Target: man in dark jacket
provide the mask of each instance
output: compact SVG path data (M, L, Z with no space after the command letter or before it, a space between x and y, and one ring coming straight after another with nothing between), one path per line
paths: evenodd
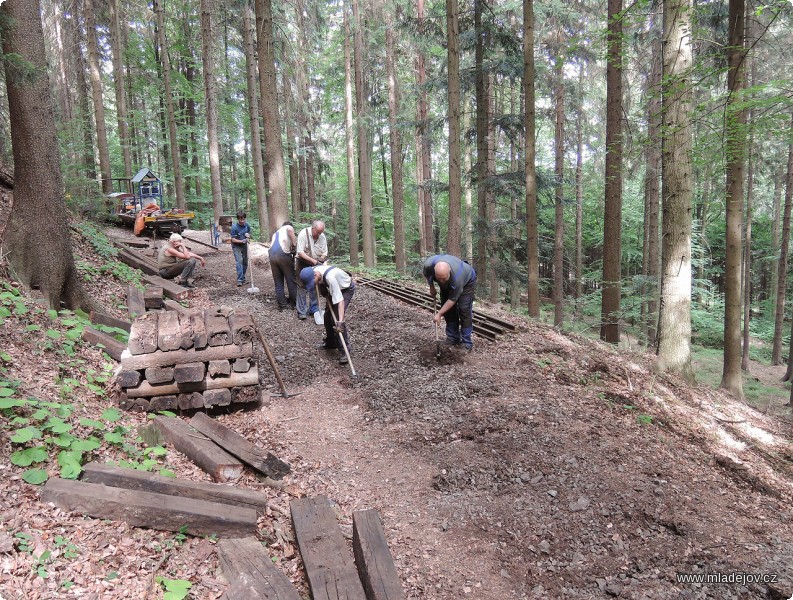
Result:
M463 345L466 350L471 351L473 344L472 340L473 328L473 306L476 278L476 272L470 264L452 255L435 255L426 259L423 269L423 273L428 282L431 295L436 298L435 282L440 288L440 308L434 316L435 322L439 324L442 315L446 321L446 342L450 345Z

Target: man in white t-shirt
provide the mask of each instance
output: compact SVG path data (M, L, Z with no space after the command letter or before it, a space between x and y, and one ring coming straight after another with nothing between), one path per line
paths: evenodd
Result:
M297 290L296 306L299 320L306 320L309 310L307 296L309 296L311 307L316 307L317 303L316 290L308 291L300 275L303 269L316 266L324 262L327 258L328 251L326 237L324 233L325 225L322 220L314 220L310 226L301 230L297 237L296 283Z
M269 252L269 260L273 277L278 309L282 310L295 305L296 289L294 266L294 250L296 243L294 229L291 222L285 221L282 225L273 235ZM285 283L289 294L287 299L284 290Z
M341 268L328 265L320 265L314 268L314 285L307 283L307 289L311 287L317 287L327 301L327 307L325 311L324 322L326 334L323 342L319 347L330 350L337 349L341 351L339 359L340 364L345 364L349 361L343 351L340 336L342 336L348 352L351 352L350 341L346 321L346 315L355 291L355 284L350 275ZM334 315L337 319L334 325Z

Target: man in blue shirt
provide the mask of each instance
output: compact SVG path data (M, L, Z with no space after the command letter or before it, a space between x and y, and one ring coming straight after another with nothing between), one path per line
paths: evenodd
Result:
M435 255L426 259L423 269L423 273L428 282L430 294L435 298L436 294L435 282L440 288L440 298L441 306L433 318L439 325L441 316L445 317L447 343L451 345L463 345L468 352L472 349L473 319L473 306L476 278L476 272L470 264L452 255Z
M233 224L231 230L231 241L236 267L237 286L240 287L245 283L245 278L248 266L248 245L250 238L251 229L246 220L246 213L242 211L237 211L237 223Z

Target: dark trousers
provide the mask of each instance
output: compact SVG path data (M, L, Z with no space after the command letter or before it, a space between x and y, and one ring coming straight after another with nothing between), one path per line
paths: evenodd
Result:
M233 244L232 248L235 261L237 281L239 283L243 283L245 279L245 275L248 268L248 248L247 244Z
M276 296L279 309L287 308L290 304L294 305L296 297L296 286L294 270L294 260L291 254L285 253L277 243L270 251L270 264L273 277ZM285 283L289 294L287 299L284 291Z
M191 277L197 263L197 259L191 257L190 259L181 261L167 267L159 269L159 276L165 279L173 279L179 275L183 281Z
M448 340L455 344L461 344L468 348L472 347L473 321L473 305L476 279L466 284L461 295L456 304L453 308L444 314L446 325L446 335ZM448 298L448 293L441 289L440 294L440 302L442 306Z
M338 304L332 304L329 300L324 316L324 323L326 332L325 343L326 347L335 347L343 351L339 336L334 327L334 315L338 320ZM351 351L348 328L346 326L346 316L349 305L354 295L355 289L354 284L349 288L342 290L345 313L344 341L347 346L348 351ZM333 309L333 315L329 312Z

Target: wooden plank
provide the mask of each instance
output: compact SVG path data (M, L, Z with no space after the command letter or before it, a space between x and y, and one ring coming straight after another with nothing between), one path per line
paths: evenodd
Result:
M129 285L127 293L127 306L131 317L134 318L144 314L146 312L144 300L142 291L133 285Z
M116 374L116 383L123 388L136 387L140 382L142 378L141 373L136 370L130 371L122 370Z
M118 467L113 465L92 462L84 465L81 480L86 482L103 484L108 486L166 494L175 496L250 508L263 514L267 506L267 494L257 491L243 489L228 485L177 479L135 469Z
M149 412L172 411L176 410L178 407L177 395L173 394L168 395L158 396L150 398Z
M163 299L163 306L166 310L173 311L179 313L183 315L189 314L190 310L179 303L173 300L165 298L167 299Z
M202 362L194 362L181 364L174 367L174 381L178 384L183 383L200 382L206 377L206 364Z
M232 398L232 394L230 389L224 388L222 389L218 389L206 390L203 394L204 402L204 406L208 408L215 406L227 406L231 404Z
M117 256L119 261L135 269L137 269L148 275L154 275L158 274L158 268L149 261L145 257L134 251L124 249L119 251Z
M232 403L245 403L256 402L261 399L261 388L258 386L247 386L243 387L237 387L232 389Z
M130 398L149 397L161 395L176 394L185 392L214 390L253 385L258 384L258 368L253 368L247 373L237 373L227 377L213 379L207 378L197 383L169 384L153 385L145 380L137 387L128 389L127 393Z
M208 362L208 375L211 377L226 376L230 375L231 371L231 363L227 360L214 360Z
M135 355L148 354L157 350L157 333L158 313L146 313L136 318L132 325L128 343L130 354Z
M171 280L167 280L155 275L147 275L142 278L145 283L157 286L162 287L165 295L171 299L177 301L186 299L189 295L189 289L178 285Z
M152 385L167 384L174 382L174 371L175 367L150 367L145 370L145 377L147 382Z
M231 333L233 343L240 344L247 342L252 342L256 335L255 325L252 316L246 311L236 311L228 316L228 322Z
M247 358L234 359L232 367L235 373L243 373L249 371L251 367L251 360Z
M241 346L231 345L200 349L179 350L168 352L157 351L143 355L133 355L127 352L122 355L121 363L124 370L136 370L160 366L169 366L189 362L217 360L230 360L238 358L252 356L253 352L252 344L246 344Z
M190 328L192 332L193 346L198 350L202 350L208 346L208 337L204 318L203 311L199 310L193 310L190 314L189 318L190 324Z
M148 240L128 239L111 237L110 239L112 244L116 247L122 249L129 247L138 248L148 248L150 243Z
M179 315L175 312L165 311L159 315L157 334L157 346L159 350L167 352L180 349L182 341L182 334L179 322Z
M159 309L163 308L163 289L158 286L147 285L144 290L144 302L147 309Z
M290 508L296 536L313 600L367 600L352 558L336 519L335 513L324 496L319 496L291 501Z
M291 471L290 466L271 453L257 446L241 435L203 413L195 413L190 422L191 426L208 437L224 449L261 473L273 479L280 479Z
M189 393L182 393L178 394L177 399L178 408L182 410L187 410L204 407L204 403L203 394L200 392L191 392Z
M115 360L120 361L123 353L127 347L124 343L120 342L113 337L109 335L89 327L85 327L81 335L83 340L94 345L102 345L105 353Z
M62 510L88 515L97 518L124 521L133 526L170 531L179 531L186 526L186 532L192 535L216 535L242 536L255 534L257 514L254 509L182 497L178 503L170 495L126 489L72 480L54 478L47 481L41 494L42 502L50 502Z
M165 440L172 444L174 448L186 456L216 480L223 482L235 480L241 476L244 464L223 450L205 436L192 428L184 421L175 417L156 416L153 421L158 428Z
M223 539L219 541L217 547L220 565L223 576L229 581L231 588L225 593L228 600L300 600L300 595L283 572L273 565L271 558L260 542L254 537L232 539Z
M96 311L90 311L89 318L92 323L109 327L114 327L129 332L131 328L131 322L126 320L121 319Z
M213 311L207 310L205 313L205 321L208 343L211 346L219 346L231 344L232 340L227 317Z
M353 511L353 549L356 566L368 600L404 600L405 596L392 556L388 547L380 517L376 510Z

